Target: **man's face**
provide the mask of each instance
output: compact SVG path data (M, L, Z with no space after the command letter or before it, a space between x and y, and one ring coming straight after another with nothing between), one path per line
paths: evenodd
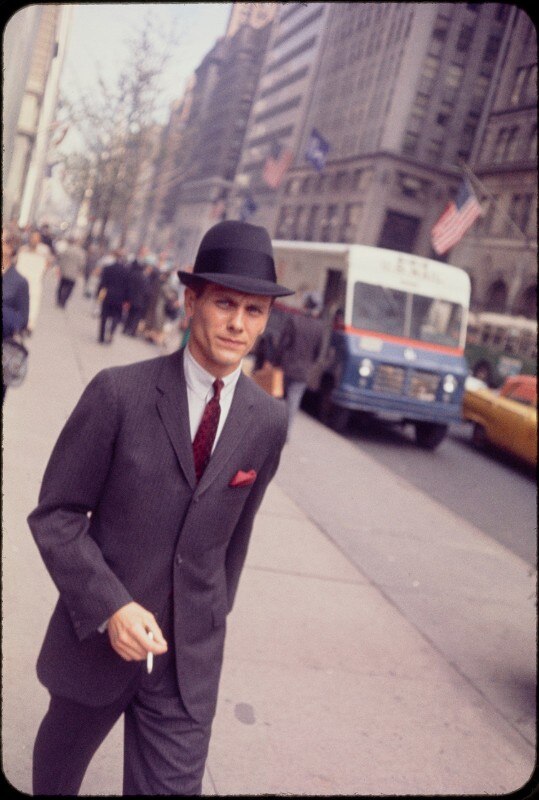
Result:
M235 370L239 365L242 359L253 347L258 336L262 334L266 326L271 308L271 298L257 295L249 295L208 282L199 298L188 286L185 291L185 308L191 319L189 345L191 352L200 365L214 376L222 378Z

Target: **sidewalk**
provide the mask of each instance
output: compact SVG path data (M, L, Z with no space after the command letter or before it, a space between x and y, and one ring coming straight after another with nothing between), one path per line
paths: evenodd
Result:
M301 508L287 495L281 469L268 491L259 514L234 610L230 617L219 700L204 783L205 795L277 794L345 795L350 794L497 794L516 790L529 780L535 761L534 748L399 610L395 604L310 520L307 508ZM30 371L24 386L8 392L4 410L3 598L4 606L3 665L3 770L16 789L30 793L31 751L35 732L47 705L47 694L35 678L34 663L57 592L42 565L25 520L35 505L42 475L54 441L84 386L100 368L159 355L157 348L118 334L112 346L96 345L97 324L78 285L65 313L53 306L53 280L49 277L37 330L31 341ZM83 784L82 794L99 795L121 792L121 722L96 755ZM334 435L309 420L304 428L321 439L315 443L323 451L325 437ZM284 456L288 465L296 453L293 439ZM420 492L408 501L421 503Z

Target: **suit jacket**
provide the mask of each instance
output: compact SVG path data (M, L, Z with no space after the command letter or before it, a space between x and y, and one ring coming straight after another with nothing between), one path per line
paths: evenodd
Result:
M277 346L277 361L281 366L286 378L294 381L307 382L312 366L320 354L325 330L324 324L320 319L302 314L295 314L289 316Z
M104 306L121 306L128 298L128 276L127 269L120 262L114 262L104 267L102 272L100 281L97 292L104 288L106 289L106 294L104 302Z
M38 677L51 692L96 707L114 701L138 676L145 663L124 661L111 647L107 634L97 633L98 627L125 603L134 600L155 614L159 622L173 592L174 638L178 684L184 704L195 719L208 722L214 715L221 666L227 613L231 610L246 554L254 518L268 484L277 469L286 434L285 406L267 395L241 373L226 422L205 472L197 486L189 427L187 394L183 369L183 350L174 354L131 365L103 370L90 382L58 438L46 469L37 506L27 520L45 563L60 593L38 660ZM238 471L256 470L257 478L251 486L229 486Z

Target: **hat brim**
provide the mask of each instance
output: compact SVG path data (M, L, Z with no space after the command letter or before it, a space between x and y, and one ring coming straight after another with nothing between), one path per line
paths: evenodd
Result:
M182 283L187 286L195 284L200 279L241 292L248 294L264 296L279 297L292 295L296 292L273 282L241 275L236 275L213 273L198 273L194 274L190 272L178 271L178 275Z

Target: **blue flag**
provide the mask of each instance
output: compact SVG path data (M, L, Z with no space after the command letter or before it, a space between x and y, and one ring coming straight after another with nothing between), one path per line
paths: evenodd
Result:
M313 127L307 146L307 149L305 155L306 160L310 162L318 171L322 171L324 169L330 147L329 142L323 138L321 134Z
M245 222L248 218L254 214L258 207L254 200L250 194L247 194L240 210L240 221Z

